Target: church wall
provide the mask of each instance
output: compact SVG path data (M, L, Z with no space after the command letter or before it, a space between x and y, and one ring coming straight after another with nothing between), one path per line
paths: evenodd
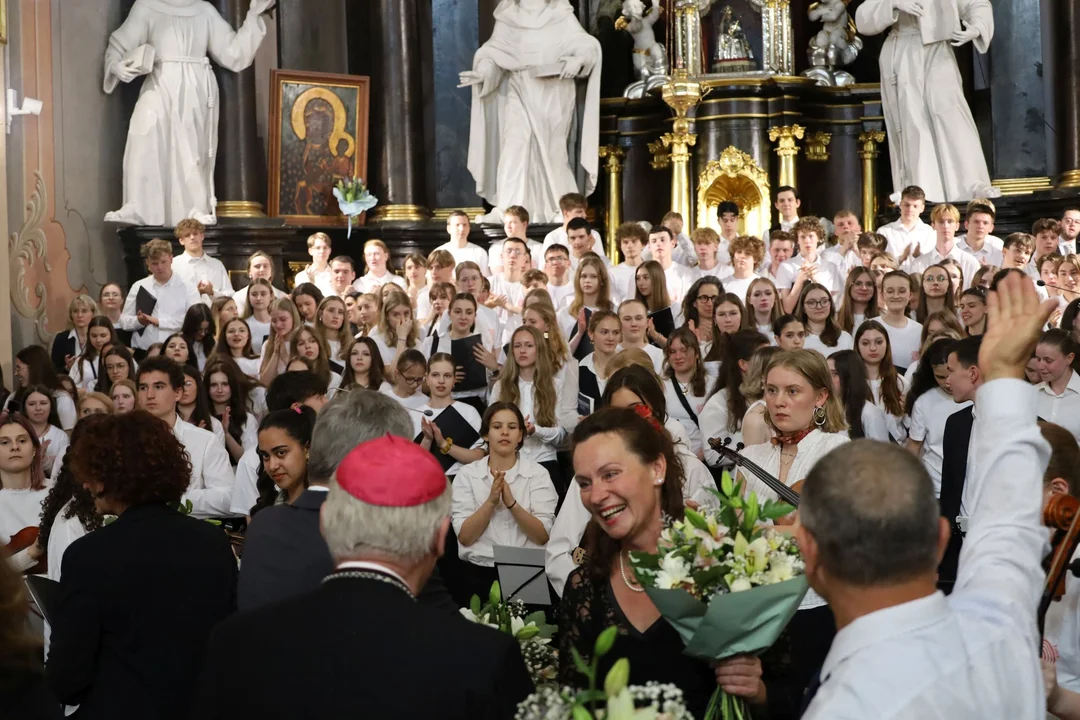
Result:
M47 342L52 333L65 329L68 302L79 292L95 293L109 278L125 278L120 248L113 233L101 222L105 212L119 206L121 199L121 168L126 126L121 99L102 93L102 58L108 34L121 23L122 0L89 3L19 0L9 5L9 87L45 102L41 116L16 117L8 143L7 182L9 249L12 266L12 331L15 350L35 342Z

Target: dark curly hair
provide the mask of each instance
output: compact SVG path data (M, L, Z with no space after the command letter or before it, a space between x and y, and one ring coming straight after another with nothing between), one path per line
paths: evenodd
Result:
M101 415L100 419L87 427L78 441L69 448L68 457L72 458L71 469L82 482L97 482L103 485L102 494L128 506L145 504L178 502L191 482L192 467L187 451L165 422L141 409L119 415Z
M77 517L88 533L102 527L102 516L96 509L93 496L77 479L71 467L72 458L70 453L65 453L55 484L51 487L42 504L42 509L38 543L40 547L47 548L52 528L61 511L70 500L71 504L63 514L62 519ZM72 445L77 444L90 426L100 421L103 415L90 415L79 420L73 430L71 440Z

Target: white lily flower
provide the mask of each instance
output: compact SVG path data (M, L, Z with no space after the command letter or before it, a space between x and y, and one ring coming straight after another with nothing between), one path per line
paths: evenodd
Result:
M740 592L750 590L752 586L748 577L737 577L730 584L731 592Z
M660 589L669 589L676 587L685 582L689 579L690 568L686 562L672 553L670 553L660 560L660 569L656 576L655 586Z
M749 544L748 551L749 564L753 567L752 572L756 572L764 569L767 564L767 557L769 553L768 541L764 537L760 537Z

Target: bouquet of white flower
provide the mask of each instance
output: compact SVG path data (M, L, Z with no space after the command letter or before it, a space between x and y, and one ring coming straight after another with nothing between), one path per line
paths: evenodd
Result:
M576 691L570 688L549 685L542 687L519 704L513 720L693 720L683 701L682 691L674 685L650 682L643 686L628 686L630 666L626 657L616 661L605 678L602 690L596 687L598 662L613 646L618 631L617 627L610 627L599 635L595 643L592 663L586 663L577 651L573 651L575 665L588 681L587 689Z
M743 483L733 484L729 474L723 473L719 510L704 514L687 508L684 520L668 522L659 539L657 554L633 552L629 557L637 577L665 620L681 634L688 655L710 662L741 654L758 654L772 645L795 613L807 589L803 562L791 537L772 527L757 524L759 520L774 520L795 510L792 506L770 500L761 503L754 493L743 499ZM718 686L707 711L706 720L749 717L743 701L723 692Z
M521 652L534 683L538 687L555 679L557 662L557 651L550 643L556 627L547 623L543 612L539 611L526 615L524 605L520 600L502 601L500 583L494 582L490 590L488 602L482 605L479 596L473 594L469 607L460 610L463 616L472 621L489 626L511 635L518 640Z
M352 220L376 205L378 201L368 190L362 179L355 177L347 180L341 178L333 189L333 194L338 201L341 212L348 217L348 236L351 236Z

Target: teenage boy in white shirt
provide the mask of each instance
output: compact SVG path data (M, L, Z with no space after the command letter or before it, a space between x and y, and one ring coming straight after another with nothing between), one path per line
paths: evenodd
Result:
M811 282L820 284L828 290L836 302L843 290L844 280L837 267L820 256L819 249L824 229L821 223L816 217L808 216L800 219L793 229L797 239L800 254L784 262L777 271L775 284L780 291L784 292L783 300L785 312L793 314L804 285Z
M769 243L763 259L756 271L761 277L767 277L775 283L778 270L782 264L794 256L796 245L794 235L788 231L776 229L768 235ZM734 260L734 250L729 249Z
M448 215L447 230L450 240L436 249L450 252L456 264L467 261L475 262L480 268L484 275L490 274L488 267L488 252L481 247L468 241L471 226L467 214L459 210L455 210Z
M332 294L332 272L329 261L331 250L331 240L325 232L317 232L308 237L307 242L308 253L312 260L311 264L295 275L294 282L294 287L304 283L313 283L325 295Z
M206 254L203 247L205 232L204 224L194 219L183 219L177 225L173 233L185 251L173 259L172 270L182 279L197 290L203 302L209 305L214 297L222 297L231 296L234 292L228 272L221 261Z
M694 230L691 237L698 261L697 266L691 269L696 279L707 276L722 280L732 275L733 271L730 265L721 264L718 258L720 243L720 235L714 230L707 227L702 227Z
M521 315L523 311L524 291L522 280L528 249L524 240L516 237L508 237L503 244L502 272L492 275L490 279L491 293L484 305L496 310L503 332L500 344L508 342L514 330L521 325Z
M556 243L548 247L545 251L545 262L544 271L548 278L547 290L557 311L569 303L574 294L574 289L570 269L571 265L570 252L565 246Z
M757 277L756 272L764 260L765 256L765 245L763 241L753 236L739 236L730 246L733 274L722 281L725 293L732 293L741 298L745 298L750 285ZM782 242L790 244L790 240Z
M801 201L795 188L790 186L781 186L777 191L774 206L779 213L780 221L779 225L780 229L790 232L799 219L798 211L801 206Z
M1012 233L1003 240L1002 259L999 266L1003 269L1013 268L1024 270L1030 266L1030 261L1035 242L1033 237L1026 233ZM1039 280L1037 276L1032 280Z
M644 260L643 255L648 243L648 234L642 226L634 221L621 224L616 230L615 238L623 257L623 261L609 269L613 302L616 297L625 299L635 296L635 272Z
M135 331L132 336L132 349L146 351L152 344L163 342L170 335L180 331L187 309L200 301L199 293L194 286L187 284L173 269L172 245L167 240L153 239L142 246L141 252L150 275L135 282L129 291L120 317L120 328L129 331ZM156 298L156 303L150 315L137 310L137 299L141 288Z
M563 222L562 226L553 230L546 235L542 245L544 252L556 243L570 248L568 234L568 223L575 218L587 219L587 202L585 197L578 193L569 193L561 197L559 201ZM596 230L591 230L592 244L584 250L594 252L602 257L605 255L602 238Z
M589 253L593 253L592 230L588 221L583 218L573 218L567 224L567 238L569 243L571 271L575 273L581 260ZM610 267L610 261L605 254L598 254L606 266Z
M963 275L964 290L970 286L975 273L980 269L981 265L972 255L960 249L955 243L955 232L959 225L960 215L956 207L947 203L935 205L931 216L936 236L936 243L934 247L915 258L908 259L903 268L907 273L923 273L928 267L938 264L947 257L955 259L959 265Z
M738 205L731 201L722 201L717 208L717 214L720 228L719 235L719 245L717 253L717 258L720 263L726 265L731 265L730 245L738 236L738 224L740 211Z
M343 298L351 291L355 289L353 284L356 278L355 265L351 257L344 255L340 255L333 258L329 263L331 274L331 286L328 293L323 294L337 296Z
M503 213L503 227L507 238L516 237L526 244L534 267L539 268L543 266L543 244L530 239L526 235L530 220L528 211L522 206L509 206ZM488 267L492 276L503 271L503 246L505 239L490 244L488 252Z
M925 209L925 193L920 187L912 185L902 189L900 203L900 219L882 226L877 231L888 239L887 252L902 263L912 254L917 255L930 250L936 242L936 235L933 228L922 221L920 216Z
M393 283L405 290L407 286L405 279L395 274L388 266L390 254L388 248L382 240L374 239L367 241L363 246L365 265L368 271L354 282L354 287L364 293L370 293L388 283Z
M670 210L662 219L661 224L672 232L676 242L676 246L672 254L673 261L681 265L692 266L696 263L696 256L690 239L684 232L684 219L680 213Z
M996 214L996 210L987 200L977 199L970 202L966 210L965 225L966 235L957 238L956 243L959 248L972 255L983 265L1001 266L1001 252L1003 245L1002 240L992 235Z
M851 269L862 264L856 245L862 231L859 220L853 211L844 209L834 215L834 225L836 232L836 244L821 249L821 256L835 265L840 272L842 277L846 279Z
M695 280L691 269L685 266L674 262L672 255L676 246L675 238L671 230L663 225L653 228L649 235L649 248L653 260L657 261L664 270L665 274L669 298L673 304L679 304Z
M1073 207L1066 209L1063 213L1060 223L1059 251L1062 255L1077 254L1078 248L1077 237L1080 236L1080 209Z

